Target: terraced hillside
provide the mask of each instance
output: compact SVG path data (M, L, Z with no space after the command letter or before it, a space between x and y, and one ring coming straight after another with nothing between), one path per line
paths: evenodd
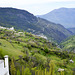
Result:
M0 58L4 58L2 57L7 54L8 56L9 54L10 60L10 73L14 75L21 75L23 73L27 75L42 75L40 74L45 75L43 74L48 75L50 75L50 74L52 71L52 74L51 75L56 75L60 74L61 75L61 72L59 72L58 71L59 68L61 68L65 70L66 71L62 72L65 75L73 75L75 73L74 71L75 67L75 54L72 53L68 54L68 52L64 52L59 48L57 47L59 46L54 43L50 42L49 41L45 39L32 34L27 32L24 32L12 31L4 29L0 29ZM71 58L74 62L74 63L71 63L70 60ZM50 68L52 67L53 69ZM13 61L12 59L13 57Z
M28 53L32 52L36 52L36 53L40 51L38 50L44 50L44 48L48 47L48 49L52 49L52 50L56 49L59 50L54 43L52 46L52 43L49 42L45 39L37 36L30 33L24 32L19 32L15 31L17 32L13 31L4 29L0 29L0 48L4 49L3 50L3 54L8 54L10 57L15 56L13 57L17 56L16 57L20 55L24 55L23 51L24 53L24 50L28 50L30 52Z
M62 41L61 45L64 51L65 50L66 50L70 52L74 52L75 54L75 36L71 36L71 37L67 39L63 42Z

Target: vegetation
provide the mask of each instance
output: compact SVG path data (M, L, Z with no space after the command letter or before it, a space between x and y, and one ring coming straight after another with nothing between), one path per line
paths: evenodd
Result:
M21 35L18 31L11 31L4 29L0 29L0 34L1 32L0 37L0 58L3 58L4 55L9 55L10 59L9 57L10 69L10 74L13 75L59 75L57 74L62 75L73 75L75 74L74 70L75 71L75 54L62 51L60 48L57 47L59 46L54 43L52 43L45 39L32 34L27 32L23 32ZM59 68L65 69L65 71L59 72L58 71ZM69 61L71 58L74 62L74 63L70 63Z
M17 9L13 8L0 8L0 26L7 27L15 27L16 30L23 30L28 32L32 32L34 34L38 34L36 35L42 34L46 36L49 40L54 41L55 39L56 42L60 42L66 38L72 35L72 33L62 26L63 25L53 23L48 21L44 19L35 17L34 15L24 10Z
M75 53L75 44L74 46L75 42L75 36L72 36L70 37L63 42L61 43L61 47L62 47L64 51L66 51Z

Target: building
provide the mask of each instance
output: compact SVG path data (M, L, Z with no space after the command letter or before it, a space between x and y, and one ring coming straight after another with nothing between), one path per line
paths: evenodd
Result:
M4 58L6 60L0 60L0 75L9 75L9 66L8 59L8 55L5 55Z
M0 26L0 29L5 29L13 31L15 31L14 28L15 27L8 28Z
M12 27L10 28L8 29L14 31L14 27Z

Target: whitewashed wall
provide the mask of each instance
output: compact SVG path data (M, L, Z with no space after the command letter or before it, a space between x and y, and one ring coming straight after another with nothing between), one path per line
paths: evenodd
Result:
M0 75L9 75L9 65L8 60L8 56L7 55L3 58L5 58L5 62L4 64L4 60L0 60Z

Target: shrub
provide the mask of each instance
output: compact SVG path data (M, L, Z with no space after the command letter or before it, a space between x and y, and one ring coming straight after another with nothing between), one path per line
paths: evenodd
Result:
M49 53L48 47L47 49L46 47L44 51L47 53Z
M10 67L11 75L15 75L16 71L13 59L12 58Z
M39 63L40 66L44 67L47 62L47 58L45 56L38 54L34 54L35 59L36 57L36 62Z
M25 68L24 75L31 75L31 73L29 68Z
M1 48L0 49L0 57L3 58L4 56L2 51L4 50Z
M32 48L30 44L27 44L28 49L31 49Z

